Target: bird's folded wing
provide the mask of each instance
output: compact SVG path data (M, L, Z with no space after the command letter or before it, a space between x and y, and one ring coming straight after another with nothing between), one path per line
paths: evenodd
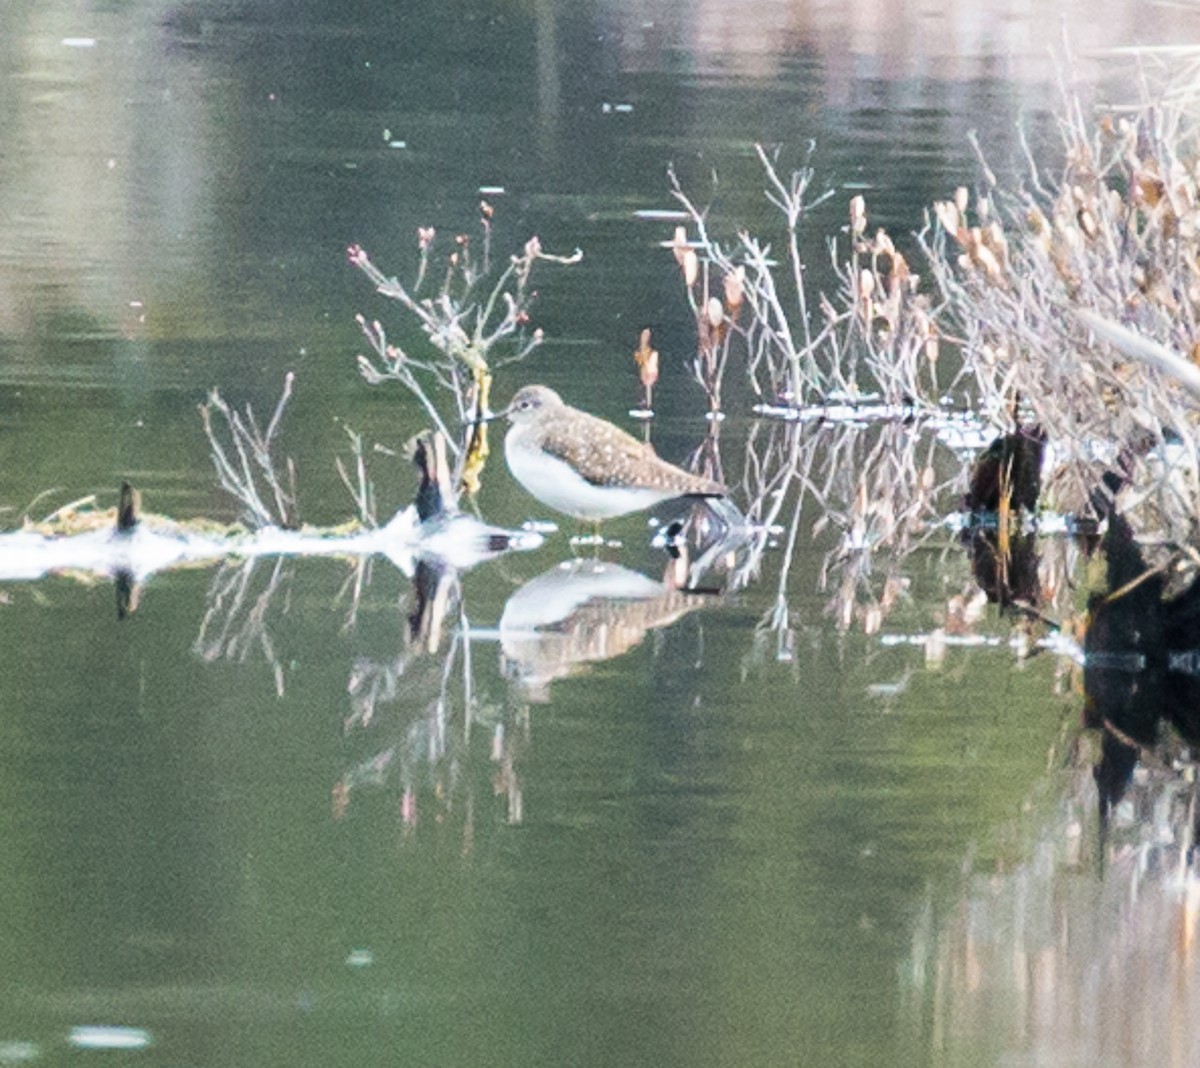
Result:
M595 485L628 485L638 469L648 464L664 463L650 445L609 424L603 424L590 433L557 432L553 428L542 436L540 444L546 453L571 465L587 481ZM591 420L585 413L580 413L579 420Z

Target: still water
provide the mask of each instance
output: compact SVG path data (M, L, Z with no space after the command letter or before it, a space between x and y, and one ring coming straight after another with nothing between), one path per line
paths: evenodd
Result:
M469 571L438 642L411 636L412 583L382 559L364 573L339 560L261 561L251 570L188 569L154 577L133 616L118 621L111 585L64 577L0 586L0 1064L99 1058L149 1064L842 1065L1187 1063L1197 1035L1183 1010L1197 983L1188 916L1161 886L1139 895L1095 866L1095 819L1073 757L1082 697L1061 657L1015 655L1015 624L979 602L969 562L951 534L934 534L898 564L885 617L850 611L847 591L885 576L845 576L809 502L790 553L783 537L750 581L725 596L620 600L523 648L504 643L501 619L522 588L572 558L564 534ZM107 505L128 477L160 513L229 519L195 409L211 387L267 413L288 371L297 376L283 444L297 462L303 518L329 524L354 513L334 466L350 427L392 452L368 455L383 507L408 503L414 475L395 454L423 420L411 397L359 378L357 312L409 329L346 262L345 246L360 241L388 271L412 269L418 225L449 234L475 226L481 187L495 187L495 248L516 250L531 235L583 262L539 274L535 317L548 343L496 379L501 400L526 381L547 381L579 405L620 421L641 393L630 354L647 325L664 360L652 438L663 455L680 462L705 438L704 397L686 371L696 341L663 222L634 212L671 208L667 166L726 228L774 226L753 144L779 144L786 167L814 141L818 185L839 191L808 222L810 268L819 276L854 191L903 244L931 200L976 177L971 129L998 171L1021 168L1019 127L1052 157L1056 72L1046 45L1070 30L1078 79L1119 96L1130 83L1103 51L1129 43L1200 41L1200 13L1168 5L984 4L460 0L452 3L6 0L0 26L0 501L5 529L95 491ZM729 483L740 483L747 443L790 432L824 456L816 431L754 427L747 389L732 373L719 447ZM656 581L667 564L640 516L613 523L616 564ZM543 512L494 462L479 503L488 519L514 526ZM1149 886L1136 820L1120 857Z

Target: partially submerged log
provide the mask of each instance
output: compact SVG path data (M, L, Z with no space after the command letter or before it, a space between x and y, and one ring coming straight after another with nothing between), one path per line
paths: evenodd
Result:
M224 525L207 520L183 521L141 513L139 492L124 482L116 509L98 509L92 497L68 506L41 523L0 535L0 581L29 581L54 573L77 573L140 583L153 573L181 567L210 565L230 558L288 555L358 558L374 555L386 556L410 577L420 560L432 560L463 570L500 553L537 548L544 538L536 532L497 528L461 512L443 486L444 459L439 467L437 435L422 436L412 457L421 475L414 503L401 510L386 524L375 529L352 523L338 527L286 530L272 525L250 530L238 524Z

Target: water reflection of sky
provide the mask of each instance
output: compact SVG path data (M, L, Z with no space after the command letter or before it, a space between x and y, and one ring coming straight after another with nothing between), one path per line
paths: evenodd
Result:
M755 139L796 144L814 136L825 148L830 181L859 180L880 188L882 218L915 227L925 201L965 177L967 129L978 128L1001 166L1011 161L1014 117L1050 108L1056 95L1051 51L1064 25L1080 58L1075 73L1090 82L1107 70L1094 53L1129 41L1180 42L1197 16L1177 6L1122 4L1094 19L1079 5L612 4L570 9L481 5L477 17L426 19L385 6L356 13L307 15L282 28L270 9L214 3L143 4L102 12L57 5L18 5L4 49L7 80L0 196L5 206L4 333L54 331L54 310L84 314L84 328L137 340L168 336L293 334L297 351L321 323L339 268L333 252L351 238L396 245L415 223L464 212L477 185L500 182L521 197L552 195L521 214L572 239L622 240L622 234L588 220L614 210L613 196L662 199L664 165L704 150L699 176L714 166L740 179L737 160ZM299 253L292 238L302 234L311 252ZM630 103L628 115L602 109Z

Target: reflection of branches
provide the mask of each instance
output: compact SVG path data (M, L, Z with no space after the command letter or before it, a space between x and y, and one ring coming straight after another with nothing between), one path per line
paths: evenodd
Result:
M821 583L835 592L830 606L840 628L847 628L857 619L869 632L876 632L907 586L902 567L913 552L945 532L944 517L958 508L955 489L963 479L962 462L933 429L918 423L842 421L812 426L771 422L756 428L747 439L741 482L751 520L763 532L782 535L783 550L775 602L761 626L785 637L790 624L789 591L791 569L805 515L811 515L811 536L837 531L837 543L826 554L821 571ZM757 573L766 539L744 557L741 581L748 581Z
M267 627L267 616L273 599L283 590L286 610L287 591L292 575L291 568L285 564L285 558L275 558L266 587L255 595L251 590L251 581L257 566L256 558L224 563L214 576L209 588L207 608L193 647L195 652L208 662L224 659L244 662L256 646L273 670L277 695L284 696L283 668Z
M869 632L875 631L905 585L898 565L938 530L960 470L956 464L952 478L939 484L935 463L939 440L900 423L886 423L868 427L838 426L823 453L819 484L813 480L808 487L825 518L841 530L840 544L827 555L823 569L823 582L835 585L833 608L840 628L850 627L857 611L865 610L860 598L866 598L864 625ZM881 576L875 566L882 555L888 563ZM940 499L943 512L933 505Z
M801 448L800 427L770 424L765 448L760 454L754 450L755 436L751 436L746 449L746 476L743 484L753 484L752 513L765 530L776 529L789 499L789 490L794 485L798 486L786 527L784 549L774 604L769 614L759 625L778 634L777 659L787 659L790 655L790 614L787 591L801 520L804 496L802 487L808 482L817 451L811 448Z
M480 701L474 684L469 625L461 604L458 574L451 568L422 563L417 568L405 648L390 662L361 658L356 661L347 686L351 708L343 723L347 733L384 731L392 741L345 773L333 790L335 816L344 816L357 789L399 785L401 821L408 830L416 827L426 806L432 805L437 819L457 811L462 814L464 838L468 847L473 833L474 789L466 775L474 730L479 723L492 729L487 759L496 767L493 789L506 797L506 819L519 823L523 810L516 758L527 732L511 730L497 710ZM454 631L447 631L446 620L457 620Z
M350 606L346 613L343 625L344 631L349 631L356 625L358 618L358 611L364 591L371 582L373 557L357 557L350 562L350 571L338 592L336 598L338 602L348 598Z
M1193 764L1182 752L1183 764L1161 763L1141 776L1109 842L1100 848L1092 770L1085 739L1077 739L1068 783L1051 810L1032 804L1039 821L1011 829L1025 859L1017 863L976 864L948 909L930 898L914 929L904 1008L913 1041L934 1050L939 1064L975 1064L981 1047L1037 1049L1040 1063L1185 1064L1200 1041L1200 1017L1193 1010L1200 993L1197 968L1200 892L1194 859L1196 817L1200 807Z

